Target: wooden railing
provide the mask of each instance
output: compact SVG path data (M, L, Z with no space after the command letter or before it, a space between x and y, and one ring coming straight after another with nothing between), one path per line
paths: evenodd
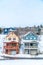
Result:
M18 49L20 47L14 46L15 47L9 46L4 46L4 48L9 49Z

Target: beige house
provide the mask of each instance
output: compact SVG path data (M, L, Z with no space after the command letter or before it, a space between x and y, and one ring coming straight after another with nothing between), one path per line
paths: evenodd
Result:
M4 41L4 45L3 52L6 54L11 54L12 55L20 53L19 52L19 38L14 32L10 32L5 38Z

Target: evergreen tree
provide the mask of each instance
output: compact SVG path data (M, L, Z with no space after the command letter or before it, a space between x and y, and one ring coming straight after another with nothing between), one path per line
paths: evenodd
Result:
M2 28L0 28L0 35L2 32Z

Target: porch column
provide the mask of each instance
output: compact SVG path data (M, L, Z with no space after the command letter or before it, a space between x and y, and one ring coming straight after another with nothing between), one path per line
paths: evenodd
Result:
M29 43L29 55L30 53L30 41Z

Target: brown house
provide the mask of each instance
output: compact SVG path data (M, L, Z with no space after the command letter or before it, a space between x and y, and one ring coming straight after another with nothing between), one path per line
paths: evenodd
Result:
M18 54L19 52L19 37L13 32L11 32L5 37L4 42L4 47L3 52L6 54L15 55L13 54Z

